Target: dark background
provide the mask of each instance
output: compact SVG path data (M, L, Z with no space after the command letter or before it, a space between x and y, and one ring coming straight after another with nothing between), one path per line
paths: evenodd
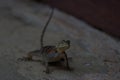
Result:
M99 29L100 30L104 31L111 35L115 36L120 37L120 0L43 0L44 2L45 3L46 3L51 6L55 7L59 9L76 17L85 21L95 27ZM40 0L34 0L37 1L42 1Z

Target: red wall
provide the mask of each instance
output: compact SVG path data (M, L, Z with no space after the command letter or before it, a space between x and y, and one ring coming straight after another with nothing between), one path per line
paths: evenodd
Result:
M80 19L84 20L90 24L94 25L93 26L98 28L102 30L107 32L108 33L113 35L116 36L120 37L120 0L46 0L46 4L47 3L52 6L57 7L57 8L66 12L74 16L75 16Z

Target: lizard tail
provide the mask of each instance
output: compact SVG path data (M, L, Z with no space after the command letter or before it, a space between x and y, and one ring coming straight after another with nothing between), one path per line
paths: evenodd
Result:
M41 47L42 49L44 45L43 44L43 38L47 27L51 20L54 13L54 8L52 8L50 15L47 22L46 23L44 27L42 32L40 41L41 43Z

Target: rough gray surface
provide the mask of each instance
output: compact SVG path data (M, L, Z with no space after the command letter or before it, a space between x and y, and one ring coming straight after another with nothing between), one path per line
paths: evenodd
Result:
M63 69L60 69L56 67L51 67L51 74L47 75L43 73L44 67L40 62L18 62L17 59L23 56L28 52L40 48L40 35L44 25L49 17L50 9L49 7L41 4L38 4L30 2L24 2L16 0L16 1L12 0L8 0L4 1L0 0L0 53L0 80L81 80L105 80L103 79L110 80L119 80L120 78L120 43L104 33L100 32L97 30L92 28L84 22L76 19L73 17L63 13L57 10L55 10L54 16L49 26L45 35L44 42L46 45L49 44L55 45L57 42L63 39L67 39L71 40L71 48L67 51L68 55L69 56L73 58L70 62L70 66L75 69L74 70L70 72ZM104 60L108 60L105 63Z

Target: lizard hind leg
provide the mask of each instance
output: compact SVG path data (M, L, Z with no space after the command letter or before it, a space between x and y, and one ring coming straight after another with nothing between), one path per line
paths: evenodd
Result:
M28 52L27 57L23 57L28 61L34 60L32 58L32 57L31 53L29 53Z
M32 61L32 56L28 54L27 55L26 57L18 58L17 61Z
M32 57L31 53L27 53L27 56L25 57L19 58L16 60L21 61L32 61Z
M36 50L32 51L26 54L28 55L25 57L23 57L25 61L33 61L33 56L40 56L40 50Z

